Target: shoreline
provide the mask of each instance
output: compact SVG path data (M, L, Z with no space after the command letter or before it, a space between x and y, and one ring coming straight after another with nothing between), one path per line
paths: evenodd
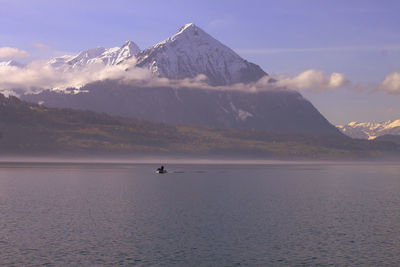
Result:
M368 165L372 164L377 165L398 165L400 160L396 159L382 160L349 160L345 161L335 160L312 160L308 159L300 160L267 159L231 158L198 158L162 157L150 157L146 156L141 158L137 157L90 157L73 157L47 157L43 156L37 157L31 157L27 156L23 157L12 156L8 157L0 156L0 167L3 167L7 165L36 165L40 166L47 165L96 165L100 164L109 165L134 165L157 164L171 164L175 165L179 164L184 165Z

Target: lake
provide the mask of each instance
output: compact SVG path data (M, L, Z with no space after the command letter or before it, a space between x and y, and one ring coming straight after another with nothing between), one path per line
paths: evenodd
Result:
M137 266L229 266L242 265L275 266L398 266L400 262L400 166L396 163L339 163L195 164L166 164L168 174L154 174L159 164L109 163L2 163L0 168L0 265L92 266L96 265Z

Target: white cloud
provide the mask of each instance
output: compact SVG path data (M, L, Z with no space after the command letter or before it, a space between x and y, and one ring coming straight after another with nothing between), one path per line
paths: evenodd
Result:
M307 90L313 92L320 92L328 90L336 89L341 87L348 83L348 81L344 74L334 72L334 73L328 75L319 70L311 69L303 72L294 77L290 77L280 76L277 79L277 85L280 87L287 87L292 89L303 90Z
M30 56L28 52L25 51L20 49L9 47L0 47L0 59L12 59L25 58Z
M64 89L70 87L78 88L88 83L100 80L110 79L138 81L149 80L151 77L151 73L146 70L138 68L131 68L129 67L135 64L135 60L131 59L126 61L122 64L111 66L105 66L101 63L97 64L92 64L84 68L78 69L71 69L67 70L62 68L54 68L45 61L35 61L23 67L11 66L0 66L0 88L2 91L6 90L19 89L27 91L38 89L48 89L55 88Z
M400 94L400 72L395 72L388 75L387 75L378 88L380 90L385 91L391 94Z
M22 67L6 65L0 66L0 92L8 94L14 90L21 92L21 91L29 93L41 91L45 89L52 89L63 90L69 88L80 88L88 83L110 79L117 80L122 83L146 87L165 86L165 87L182 88L187 87L191 88L214 89L218 89L227 90L227 87L212 87L206 84L207 77L204 75L199 75L193 78L188 78L180 80L172 80L157 77L148 69L134 67L137 60L133 57L120 64L110 66L106 66L100 62L86 65L82 68L70 69L53 67L46 61L35 61ZM243 87L235 87L233 90L238 89Z

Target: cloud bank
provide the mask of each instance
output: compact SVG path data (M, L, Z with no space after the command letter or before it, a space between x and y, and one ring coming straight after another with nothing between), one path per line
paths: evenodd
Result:
M0 47L0 59L14 59L25 58L30 56L29 53L23 50L15 48L9 47Z
M287 88L302 91L320 92L335 89L343 86L348 82L343 74L338 73L326 74L321 71L312 69L303 72L293 77L285 76L266 76L255 83L245 84L237 84L226 86L212 86L208 85L206 75L199 75L194 78L189 78L181 80L172 80L165 78L155 77L150 70L141 68L135 67L136 59L132 57L128 60L125 60L122 64L107 66L100 62L87 65L83 68L69 68L69 66L54 67L46 61L35 61L23 67L12 65L6 65L0 66L0 89L4 92L9 92L16 89L21 90L27 93L37 92L46 89L50 89L63 90L67 88L79 88L88 83L110 79L139 86L161 86L177 88L194 88L216 90L239 90L249 92L256 92L268 90L284 90Z
M121 64L112 66L104 66L104 64L91 64L84 68L75 69L57 68L53 67L45 61L35 61L23 67L8 65L0 66L0 90L10 90L17 89L29 92L39 91L43 89L55 89L78 88L88 83L96 81L108 79L125 80L148 80L152 77L150 72L139 68L128 68L134 64L134 58Z

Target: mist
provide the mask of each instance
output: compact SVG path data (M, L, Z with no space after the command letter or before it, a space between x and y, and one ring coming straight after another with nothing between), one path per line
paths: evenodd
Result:
M186 164L197 165L323 165L352 165L356 164L363 165L367 165L372 162L382 164L390 164L398 162L398 158L393 158L387 157L383 159L345 160L339 159L331 160L289 159L253 158L242 156L232 157L232 155L214 155L205 157L190 155L177 155L179 154L165 156L155 155L137 155L133 154L129 155L98 155L96 156L92 155L72 154L63 156L59 154L54 155L50 155L32 156L27 155L25 156L0 156L0 167L4 168L9 164L29 164L33 165L48 164L57 165L96 164L119 165L152 164L156 165L161 164L188 165Z

